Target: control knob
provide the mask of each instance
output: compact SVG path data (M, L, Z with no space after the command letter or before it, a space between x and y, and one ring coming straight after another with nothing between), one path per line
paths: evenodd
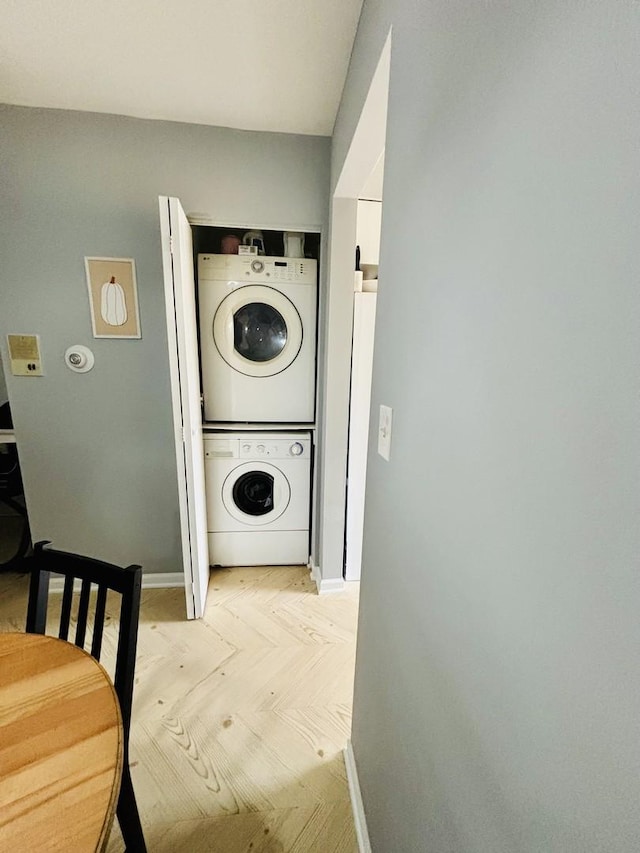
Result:
M264 262L260 260L253 260L251 263L251 268L254 272L259 273L264 270Z
M290 446L290 453L294 456L300 456L303 452L303 447L301 443L296 442Z

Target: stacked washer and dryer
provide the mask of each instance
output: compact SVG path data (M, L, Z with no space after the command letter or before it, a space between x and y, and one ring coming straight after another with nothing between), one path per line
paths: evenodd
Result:
M205 425L204 442L209 550L212 566L307 564L309 556L312 439L308 428L314 420L317 306L317 261L312 259L223 254L198 255L198 289L201 367Z

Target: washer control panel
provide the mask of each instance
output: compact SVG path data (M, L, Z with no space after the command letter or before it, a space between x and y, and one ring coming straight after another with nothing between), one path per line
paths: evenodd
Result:
M309 455L308 443L308 439L299 440L297 437L295 440L287 439L283 440L271 438L267 439L258 438L254 440L241 440L240 445L240 457L254 459L269 458L279 459L304 457Z
M272 433L258 433L232 434L227 437L217 434L204 434L204 440L205 458L235 458L251 460L274 459L309 460L311 453L311 436L307 433L294 433L290 434Z

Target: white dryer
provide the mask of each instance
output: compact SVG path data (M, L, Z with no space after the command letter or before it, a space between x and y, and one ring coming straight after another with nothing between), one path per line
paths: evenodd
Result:
M200 254L198 258L198 290L201 364L205 422L312 423L314 418L315 396L317 269L317 260L241 255Z
M311 438L309 433L248 432L240 433L204 433L205 470L209 551L211 565L231 566L307 564L309 556L311 465Z

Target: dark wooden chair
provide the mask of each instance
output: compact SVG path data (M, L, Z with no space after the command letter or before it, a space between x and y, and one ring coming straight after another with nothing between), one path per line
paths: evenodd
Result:
M24 558L31 546L31 537L27 513L23 499L23 488L18 454L16 445L12 443L3 445L4 450L0 450L0 503L9 507L16 515L22 519L21 534L15 546L13 554L0 563L0 571L9 570L22 570ZM9 404L0 405L0 429L13 429L13 424ZM0 444L3 444L1 435Z
M100 660L108 590L113 590L121 595L121 602L114 686L120 702L124 730L123 773L116 813L127 851L131 853L145 853L146 847L130 774L128 749L135 667L142 570L140 566L132 565L125 568L82 556L55 550L46 542L38 542L34 547L26 627L26 632L44 634L46 630L49 583L51 571L65 577L58 636L68 641L71 616L74 581L81 581L74 645L84 648L86 635L92 583L97 586L97 592L90 652L95 659Z

